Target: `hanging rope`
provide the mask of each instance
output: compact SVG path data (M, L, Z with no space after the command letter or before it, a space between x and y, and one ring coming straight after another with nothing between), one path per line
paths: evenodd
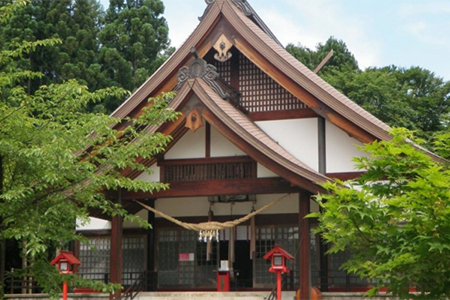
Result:
M178 220L145 204L139 201L133 200L144 208L184 228L190 230L198 231L205 230L221 230L234 227L250 219L254 216L268 209L277 203L290 196L290 193L280 198L275 200L270 203L251 213L241 218L232 221L228 221L223 223L217 222L207 222L195 224L193 223L186 223Z

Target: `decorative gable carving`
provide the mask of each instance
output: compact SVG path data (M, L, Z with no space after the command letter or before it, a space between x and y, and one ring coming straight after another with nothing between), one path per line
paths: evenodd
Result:
M232 57L232 53L228 51L233 47L233 45L227 38L223 33L222 35L213 46L214 48L218 53L215 54L214 57L217 61L222 62L222 63L227 61Z
M224 91L220 85L216 81L219 77L216 67L207 63L204 59L200 58L196 52L195 48L191 48L191 53L194 55L195 59L190 62L188 66L185 66L179 69L178 74L178 84L174 90L178 91L181 87L188 79L193 78L202 78L212 88L224 99L229 99L230 95Z

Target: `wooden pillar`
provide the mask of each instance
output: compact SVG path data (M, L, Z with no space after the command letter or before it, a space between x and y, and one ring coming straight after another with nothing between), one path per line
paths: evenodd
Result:
M122 254L123 224L123 218L117 215L112 218L111 229L111 238L110 261L110 283L122 283ZM110 299L121 299L121 291L117 291L116 293L110 295ZM121 205L121 200L120 189L118 192L117 202Z
M305 191L301 191L299 199L299 238L300 242L299 253L299 266L300 300L309 300L310 298L311 283L310 268L310 240L309 219L305 218L310 210L310 200L311 194Z
M318 128L319 162L319 172L322 174L326 174L326 123L324 118L320 117L318 119ZM319 250L319 264L320 268L319 272L320 276L320 287L321 291L328 291L328 258L326 254L327 248L328 248L325 242L320 235Z
M318 117L318 153L319 157L318 162L318 169L321 174L326 174L326 123L324 118L322 117Z
M148 222L152 227L152 229L149 229L147 233L147 283L146 288L148 291L157 290L155 285L156 281L155 266L155 261L156 257L155 254L156 234L155 219L155 215L152 211L148 211ZM155 199L151 199L147 202L150 207L155 208Z

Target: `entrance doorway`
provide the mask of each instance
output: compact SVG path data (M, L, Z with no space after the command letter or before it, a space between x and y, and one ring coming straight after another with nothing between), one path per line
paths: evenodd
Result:
M235 249L235 260L233 264L233 271L234 273L231 280L231 288L239 290L243 288L253 288L253 260L250 259L250 241L241 240L237 240L234 245ZM220 260L228 260L229 241L220 241Z

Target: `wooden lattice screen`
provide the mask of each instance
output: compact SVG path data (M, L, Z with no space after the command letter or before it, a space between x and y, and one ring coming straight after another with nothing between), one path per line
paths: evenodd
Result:
M240 105L249 112L262 112L275 111L292 110L306 108L306 105L301 102L294 96L282 87L266 74L246 57L240 53L239 62L239 90L241 93Z

